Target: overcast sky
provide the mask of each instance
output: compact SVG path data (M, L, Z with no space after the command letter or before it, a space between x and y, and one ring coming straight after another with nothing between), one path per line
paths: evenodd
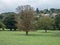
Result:
M16 7L22 5L30 5L34 7L35 8L43 9L56 8L60 8L60 0L0 0L0 13L3 12L5 12L16 11Z

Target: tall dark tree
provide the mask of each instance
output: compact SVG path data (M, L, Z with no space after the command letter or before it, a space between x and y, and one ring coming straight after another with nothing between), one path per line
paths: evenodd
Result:
M16 24L15 17L15 15L17 14L13 13L9 12L11 13L7 13L6 17L4 19L4 24L7 26L5 27L10 29L11 32L13 28L15 31L16 29L17 28L15 24Z
M36 8L36 13L39 14L39 10L40 9Z

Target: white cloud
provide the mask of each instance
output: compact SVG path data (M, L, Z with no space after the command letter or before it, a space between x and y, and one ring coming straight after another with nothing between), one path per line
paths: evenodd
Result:
M60 6L60 0L0 0L0 12L6 12L11 11L15 11L15 8L19 5L27 5L27 4L32 6L36 8L37 8L37 7L41 9L48 8L60 8L59 4Z

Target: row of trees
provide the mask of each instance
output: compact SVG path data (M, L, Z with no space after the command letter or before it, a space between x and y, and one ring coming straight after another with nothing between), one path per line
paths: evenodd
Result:
M60 9L50 8L51 9L47 9L39 10L37 7L36 12L39 13L49 14L56 13L60 13Z
M18 13L11 12L5 13L0 14L0 29L1 27L4 31L4 28L10 29L11 32L14 28L14 31L16 31L16 29L22 30L26 32L26 35L28 35L28 32L32 30L32 31L37 30L41 30L39 29L44 30L45 30L46 33L48 29L49 30L56 30L56 29L60 30L60 14L58 12L57 15L56 14L55 18L52 18L48 16L44 16L40 17L42 16L38 17L36 16L39 14L41 13L37 8L35 12L34 8L29 5L25 5L23 6L18 6L16 9ZM36 14L37 14L37 15L36 15Z

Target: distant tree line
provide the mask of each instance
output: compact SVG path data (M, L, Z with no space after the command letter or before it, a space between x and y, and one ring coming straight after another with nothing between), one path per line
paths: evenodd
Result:
M37 14L40 13L49 14L56 13L60 13L60 9L53 8L47 9L39 10L39 8L36 8L36 12Z

